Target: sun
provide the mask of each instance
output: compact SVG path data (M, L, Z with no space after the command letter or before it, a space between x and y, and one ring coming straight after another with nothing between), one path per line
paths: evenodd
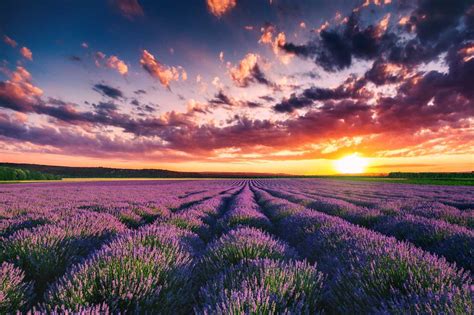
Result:
M338 173L345 174L355 174L364 173L366 167L367 167L368 163L367 159L361 157L356 154L351 154L353 155L346 156L334 162L334 167Z

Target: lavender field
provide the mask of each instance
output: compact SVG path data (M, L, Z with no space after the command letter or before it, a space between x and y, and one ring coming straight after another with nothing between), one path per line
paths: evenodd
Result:
M472 273L474 269L474 190L470 187L390 184L332 180L269 179L265 180L229 180L131 181L17 184L0 186L0 313L63 314L132 313L171 314L470 314L474 312Z

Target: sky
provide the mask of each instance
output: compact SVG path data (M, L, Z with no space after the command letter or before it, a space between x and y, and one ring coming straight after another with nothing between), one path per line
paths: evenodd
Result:
M352 154L367 160L369 173L385 173L393 171L473 171L474 164L474 0L412 0L237 0L153 1L149 0L61 1L21 1L1 0L0 8L0 161L56 165L140 168L161 168L186 171L221 171L308 174L330 174L335 172L334 161Z

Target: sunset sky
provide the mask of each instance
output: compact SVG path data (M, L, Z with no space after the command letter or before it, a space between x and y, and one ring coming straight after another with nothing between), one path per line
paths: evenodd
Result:
M335 173L334 160L353 154L368 159L367 172L416 171L473 171L474 164L474 0L431 0L409 1L385 0L207 0L22 1L1 0L0 8L0 161L73 166L104 166L134 168L162 168L187 171L236 171L317 174Z

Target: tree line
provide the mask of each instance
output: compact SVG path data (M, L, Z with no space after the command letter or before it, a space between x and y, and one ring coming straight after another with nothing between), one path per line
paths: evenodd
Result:
M423 172L414 173L406 172L391 172L393 173L389 173L388 177L393 178L409 178L432 179L445 179L462 178L466 178L470 179L474 178L474 172L466 172L460 173L462 172L456 173L453 172L449 173Z
M60 176L49 174L31 170L7 167L0 167L0 180L5 181L14 180L12 181L19 180L60 180L61 178Z

